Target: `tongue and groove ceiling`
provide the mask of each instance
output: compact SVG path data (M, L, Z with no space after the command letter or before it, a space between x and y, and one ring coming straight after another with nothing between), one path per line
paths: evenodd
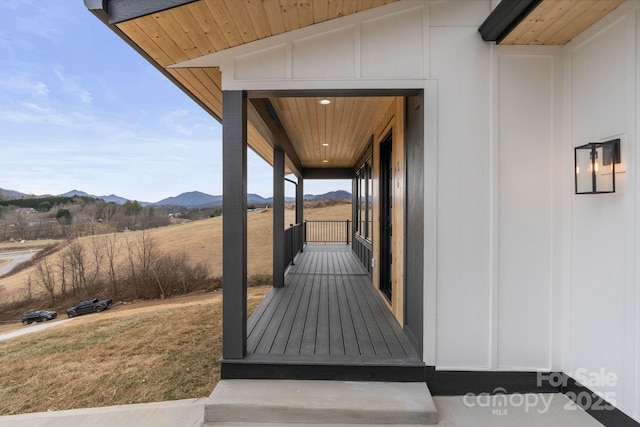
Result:
M170 68L175 64L269 37L392 3L398 0L174 0L150 1L108 0L102 20L177 84L219 121L222 116L221 74L219 68ZM392 101L392 97L349 97L331 98L333 102L329 106L320 105L318 97L298 98L271 98L270 102L284 127L303 167L315 168L330 167L353 167L368 141L375 124L385 113ZM483 38L502 44L527 45L531 44L554 45L565 44L625 1L618 0L502 0L479 29ZM270 144L250 122L248 136L250 148L271 164L274 153ZM88 7L94 11L105 8L102 0L84 0Z

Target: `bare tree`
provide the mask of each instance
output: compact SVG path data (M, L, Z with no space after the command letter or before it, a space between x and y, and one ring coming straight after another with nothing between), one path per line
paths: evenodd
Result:
M30 274L27 279L26 283L26 287L25 291L26 295L25 296L26 302L31 302L32 300L32 275Z
M117 214L119 207L116 203L110 202L109 203L103 202L98 202L99 204L97 208L96 216L96 220L101 221L106 224L108 229L111 230L112 222L115 215Z
M16 208L11 211L6 215L6 219L8 223L8 227L15 233L13 237L15 238L17 233L18 240L22 240L27 238L28 214L24 208Z
M143 230L137 233L138 238L136 243L137 249L137 255L140 267L143 282L146 282L151 276L151 270L153 265L153 261L157 258L157 240L152 236L150 232L146 230Z
M67 283L66 279L67 267L67 258L64 253L60 252L58 255L58 265L60 276L61 284L60 288L62 298L66 298L67 290Z
M127 233L129 234L125 234L125 243L127 247L127 258L130 270L130 279L133 286L136 298L139 294L138 281L136 271L136 243L133 238L131 233Z
M76 240L68 245L65 251L65 256L66 256L71 274L72 284L74 294L77 294L80 289L84 290L85 295L89 293L88 290L86 276L85 247Z
M95 237L91 239L90 251L95 265L95 269L93 277L93 281L94 283L98 282L100 273L100 268L104 255L104 241L101 239Z
M118 291L116 271L115 264L119 248L120 247L119 242L115 234L107 234L102 236L102 242L104 250L108 265L108 271L109 277L113 291L116 296L118 295Z
M38 262L35 269L34 274L34 278L35 284L41 287L48 293L51 298L52 305L55 305L55 272L52 264L50 264L47 257L45 257Z

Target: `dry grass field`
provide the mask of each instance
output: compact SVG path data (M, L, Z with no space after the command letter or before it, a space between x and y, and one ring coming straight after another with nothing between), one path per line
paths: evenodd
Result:
M105 312L78 317L67 323L41 331L0 342L0 415L91 407L204 397L210 394L219 379L219 360L221 356L221 291L195 296L175 298L159 302L118 306ZM252 312L268 291L268 287L250 288L248 295L249 312Z
M221 291L160 300L139 302L132 304L118 304L106 312L82 316L57 326L0 342L0 415L203 397L210 395L219 378L219 360L221 356ZM221 217L162 228L152 231L162 251L187 251L194 262L207 262L214 274L221 274ZM271 273L272 215L270 211L248 213L250 274ZM351 204L340 204L316 209L305 209L306 219L348 219L351 215ZM270 287L255 287L248 290L249 313L253 312ZM18 291L28 275L28 270L0 281L0 285L7 289L11 280ZM4 331L24 327L19 325L2 325ZM287 210L287 224L293 221L293 211ZM91 238L84 238L88 246Z
M168 226L151 230L151 234L157 242L159 250L164 253L176 253L184 251L192 263L204 262L209 268L212 276L222 275L222 216L209 219ZM248 226L248 275L271 274L272 252L272 210L249 212L247 216ZM13 300L23 293L28 279L34 269L30 268L0 280L0 302ZM333 205L314 208L305 208L305 218L309 220L345 220L351 218L351 203L341 203ZM118 233L120 248L120 264L126 264L126 238L133 239L135 233ZM294 222L295 215L293 209L286 209L285 214L285 224L287 225ZM80 238L89 251L92 239L100 239L100 236ZM28 242L24 245L44 246L44 242ZM33 292L44 292L35 288ZM57 255L52 255L54 261ZM11 247L18 245L13 243Z

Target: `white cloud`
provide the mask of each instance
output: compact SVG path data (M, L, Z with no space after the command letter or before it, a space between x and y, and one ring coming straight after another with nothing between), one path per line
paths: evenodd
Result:
M60 67L55 67L54 72L60 82L62 86L63 91L85 104L89 104L92 102L93 98L92 94L87 90L80 85L77 81L77 76L71 76L65 75Z
M162 123L166 125L169 129L175 132L179 133L183 135L190 136L193 134L192 128L187 125L183 123L188 115L188 111L185 109L181 109L166 113L162 118Z
M24 73L20 74L8 76L6 75L0 77L0 89L9 92L9 91L29 95L46 96L50 91L46 83L39 80L28 74Z

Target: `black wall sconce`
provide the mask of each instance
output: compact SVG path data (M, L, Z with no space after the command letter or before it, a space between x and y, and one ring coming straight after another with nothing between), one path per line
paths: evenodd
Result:
M620 139L617 139L604 142L593 142L575 148L575 194L590 194L611 193L615 193L615 165L620 163Z

